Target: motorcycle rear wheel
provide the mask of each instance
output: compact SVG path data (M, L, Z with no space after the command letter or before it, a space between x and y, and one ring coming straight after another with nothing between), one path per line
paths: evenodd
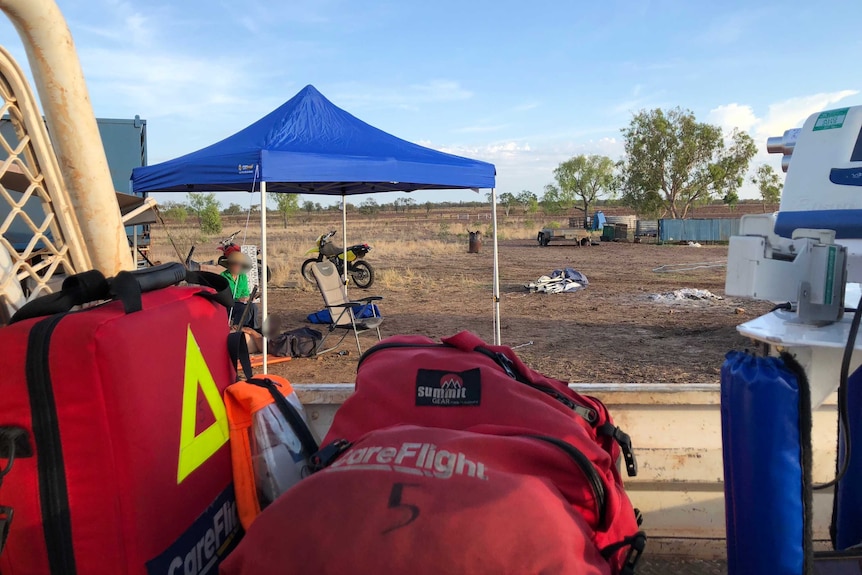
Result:
M367 289L374 283L374 270L370 264L363 260L360 260L350 265L348 270L353 282L353 284L362 289Z
M306 260L302 263L301 270L301 274L304 279L310 283L315 283L315 281L312 270L312 265L318 261L316 258L311 258Z

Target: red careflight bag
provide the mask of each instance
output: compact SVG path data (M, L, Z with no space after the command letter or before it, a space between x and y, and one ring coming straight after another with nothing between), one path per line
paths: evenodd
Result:
M214 291L195 287L168 287L141 294L141 288L159 287L158 273L139 277L124 271L109 285L97 271L67 279L63 292L33 302L18 312L30 317L0 329L0 429L18 433L14 463L0 484L0 504L14 510L0 564L3 575L84 575L204 573L211 570L234 547L241 533L232 485L227 419L220 394L236 377L227 347L227 313ZM80 311L33 317L93 300L114 297L121 299ZM171 284L186 276L183 267L166 269ZM0 448L0 467L9 461L9 444Z
M566 382L547 377L527 367L509 347L490 346L470 332L462 332L439 343L421 336L401 336L389 338L366 352L360 360L355 392L339 410L323 445L339 440L351 441L370 431L404 423L439 428L462 430L484 425L504 427L553 439L581 453L592 465L604 485L607 506L604 523L594 526L593 540L600 549L617 549L609 558L615 573L634 561L643 547L643 539L632 540L638 533L638 520L624 489L616 461L622 456L628 475L636 475L637 467L629 437L616 426L603 402L571 390ZM532 473L529 463L511 470L520 473Z
M414 575L462 574L467 575L536 574L611 575L611 568L589 536L593 529L587 516L568 504L553 476L568 490L584 479L584 471L565 450L545 441L525 436L504 436L408 426L399 426L366 434L330 466L295 485L260 514L235 552L222 564L221 575L354 574L408 573ZM510 471L531 461L530 474ZM595 516L599 502L583 500Z

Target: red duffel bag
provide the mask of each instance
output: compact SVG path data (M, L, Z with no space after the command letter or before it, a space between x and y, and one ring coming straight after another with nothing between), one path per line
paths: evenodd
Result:
M565 450L540 439L515 436L509 437L440 429L400 426L370 433L341 454L328 468L295 485L260 514L235 552L222 564L221 575L353 574L468 575L539 574L610 575L612 569L593 541L591 521L569 504L552 478L558 478L564 489L581 491L577 497L596 514L600 505L583 479L585 471ZM519 467L531 473L512 472Z
M369 431L403 423L451 429L464 429L481 424L504 425L530 429L571 442L581 442L585 430L594 444L586 447L591 458L604 468L607 456L616 461L622 454L629 477L637 474L637 466L629 437L615 425L602 401L574 392L566 382L548 377L527 367L509 347L488 345L476 335L465 331L437 342L422 336L398 336L385 339L369 350L360 358L354 393L339 410L323 444L339 439L353 440ZM612 472L621 482L617 468L613 466Z
M242 532L237 516L232 480L227 415L220 395L235 379L235 369L229 357L226 303L232 299L225 281L227 300L202 287L167 287L141 294L141 290L186 278L183 266L155 269L140 277L125 271L110 284L96 271L67 279L63 291L32 302L18 312L29 317L0 329L0 437L15 437L14 442L0 442L0 470L14 458L0 485L0 505L13 510L5 547L0 554L0 571L5 575L171 575L207 572L232 550ZM55 313L76 304L115 297L119 299L89 309Z
M463 332L438 343L422 336L400 336L389 338L367 351L360 360L355 392L337 412L320 454L323 463L338 448L374 430L404 424L459 430L474 429L484 425L486 431L508 435L515 433L537 435L573 448L587 460L599 478L606 494L607 506L603 521L590 525L594 530L593 539L599 548L607 550L614 573L623 572L633 552L636 556L643 547L642 535L638 533L638 518L624 490L617 463L622 452L629 475L637 473L629 437L615 426L607 409L600 400L575 393L565 382L547 377L527 367L509 347L489 346L472 333ZM544 468L524 462L505 469L518 473L540 473ZM577 496L569 500L579 512L590 515L591 511L581 506ZM583 476L575 476L575 480L586 486ZM512 459L505 463L514 465L520 460Z

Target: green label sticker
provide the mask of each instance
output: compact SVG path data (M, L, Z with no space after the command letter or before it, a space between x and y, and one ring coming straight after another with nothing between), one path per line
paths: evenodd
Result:
M828 305L832 305L833 299L835 268L835 264L837 248L833 246L828 248L827 264L824 293L824 304Z
M842 128L849 108L840 109L824 112L819 115L814 125L813 131L827 130L832 129L838 129Z

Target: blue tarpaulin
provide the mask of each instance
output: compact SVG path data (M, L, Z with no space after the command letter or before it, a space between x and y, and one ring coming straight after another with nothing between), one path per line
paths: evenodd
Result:
M179 192L251 190L255 182L265 181L269 192L339 195L425 189L490 188L495 187L495 167L491 164L441 152L402 140L364 122L333 104L310 84L280 107L258 121L224 140L190 154L159 164L133 169L132 180L133 192L175 191Z
M369 303L362 306L354 311L354 319L362 319L374 317L381 317L379 308L374 304ZM333 320L332 315L330 310L325 308L317 312L307 315L307 321L314 324L332 324Z

